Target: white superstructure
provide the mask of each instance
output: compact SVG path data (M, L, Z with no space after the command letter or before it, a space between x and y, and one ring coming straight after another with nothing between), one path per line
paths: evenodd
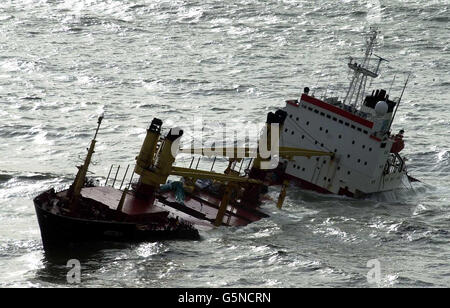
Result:
M352 81L342 102L336 97L319 99L309 94L309 89L305 88L300 100L288 100L284 109L287 115L281 136L281 146L293 147L324 151L335 152L335 158L323 157L298 157L291 161L284 161L282 165L285 170L284 174L291 180L295 180L304 187L322 192L357 196L395 189L402 186L403 181L407 179L406 167L403 159L398 153L403 147L403 131L396 135L391 135L390 128L401 98L397 101L391 101L385 90L377 90L368 95L365 93L367 78L377 78L380 65L384 59L378 57L375 71L369 70L369 64L378 32L372 31L367 43L367 47L364 59L360 65L350 59L348 65L353 71Z

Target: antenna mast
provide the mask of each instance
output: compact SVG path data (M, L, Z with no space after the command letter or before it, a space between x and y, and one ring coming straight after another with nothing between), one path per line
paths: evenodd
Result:
M368 68L375 44L378 33L377 29L371 28L370 35L367 41L367 45L364 58L362 63L360 64L353 62L353 58L351 58L348 64L349 68L354 71L352 79L345 98L344 100L344 104L349 104L355 107L359 101L360 96L364 95L366 86L367 78L368 77L374 78L378 77L378 72L381 62L386 59L377 56L379 60L377 68L375 72L369 70Z

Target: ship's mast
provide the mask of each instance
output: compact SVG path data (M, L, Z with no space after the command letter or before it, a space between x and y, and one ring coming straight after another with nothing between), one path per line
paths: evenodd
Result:
M367 45L364 58L362 63L360 64L353 62L354 58L350 58L348 65L348 67L354 71L350 85L348 89L344 100L344 104L350 105L356 108L357 104L359 101L360 97L363 97L365 92L367 77L375 78L378 77L378 73L381 62L386 59L379 57L379 61L375 72L369 70L368 68L376 41L378 33L377 29L372 29L369 37L367 41Z

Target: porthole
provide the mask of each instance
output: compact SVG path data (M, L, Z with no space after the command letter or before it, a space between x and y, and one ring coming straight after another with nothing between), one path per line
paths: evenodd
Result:
M349 175L352 173L349 171L346 173Z
M348 153L347 158L350 158L350 154L349 155Z
M356 161L359 163L362 161L359 159Z
M353 129L357 128L353 125L351 125L351 128Z
M364 162L364 165L367 165L367 162Z
M325 133L328 133L328 129L326 129Z
M284 132L288 132L288 131L287 127L284 131Z
M362 145L362 148L365 149L365 145Z
M352 144L355 144L355 141L353 139Z
M338 138L341 139L342 137L342 135L339 135Z
M294 131L293 132L292 130L291 135L294 135Z
M372 151L372 148L369 148L369 151Z
M341 169L339 165L337 168L338 171Z
M321 143L321 147L324 147L324 145L325 144Z
M320 127L319 130L322 131L322 127Z
M305 170L305 168L302 168L303 173Z
M349 126L350 124L347 122L345 122L345 126Z
M333 121L337 121L337 118L335 117L333 117Z
M288 116L290 117L291 118L292 118L292 114Z
M298 118L297 116L296 121L299 121L299 117Z
M331 116L330 115L326 115L327 118L330 119L331 119Z
M338 121L340 122L338 123L343 124L343 121L341 120Z
M362 130L362 129L358 127L357 130L361 132Z
M306 125L309 125L309 121L308 122L307 120Z
M320 115L322 116L326 115L322 112L320 112Z
M304 139L304 137L306 136L302 135L302 139Z

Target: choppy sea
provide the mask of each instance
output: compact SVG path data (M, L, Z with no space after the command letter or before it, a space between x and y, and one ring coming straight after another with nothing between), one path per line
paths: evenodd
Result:
M86 287L407 287L450 287L450 108L448 103L450 89L449 0L319 0L315 1L275 0L187 1L175 0L11 0L0 3L0 287L40 287L67 286L65 258L54 259L44 254L32 201L36 194L51 187L62 188L70 184L92 136L98 114L105 111L105 119L99 135L92 173L106 177L111 163L127 164L133 162L152 117L160 117L167 125L184 123L188 128L194 117L202 117L209 123L225 123L238 130L241 125L264 122L267 113L283 106L285 99L298 98L305 85L316 91L342 95L349 80L346 64L349 56L361 56L364 49L363 32L375 25L381 32L376 53L390 60L383 67L381 76L370 86L389 88L395 74L396 78L391 91L399 94L407 74L411 71L412 77L404 96L393 129L404 129L409 173L424 182L366 200L322 195L294 188L289 190L284 208L280 211L270 202L262 207L271 217L242 228L222 228L202 233L201 241L169 241L135 244L112 243L90 250L74 251L67 257L79 259L82 265L81 286ZM374 282L366 279L374 260L379 261L381 278ZM197 138L188 132L186 138ZM276 199L277 191L269 192Z

